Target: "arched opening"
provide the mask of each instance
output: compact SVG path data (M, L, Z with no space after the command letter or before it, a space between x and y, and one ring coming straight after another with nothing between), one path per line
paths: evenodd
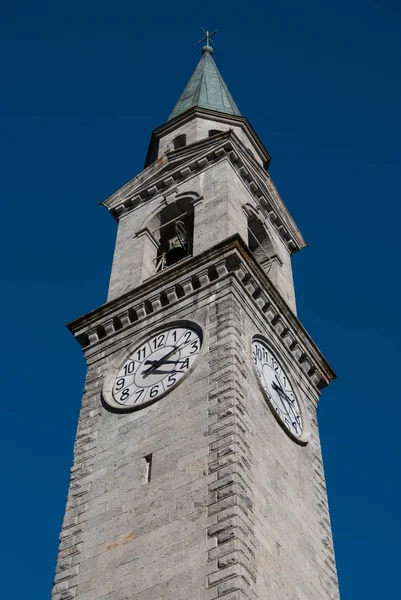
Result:
M257 216L252 212L248 217L248 245L255 258L264 269L269 265L270 259L274 253L273 245L263 224Z
M174 149L178 149L182 147L186 146L186 134L180 134L173 140L174 148Z
M155 272L159 272L192 255L193 245L194 221L194 212L192 202L188 199L180 199L175 202L170 204L161 210L157 215L159 224L157 228L152 231L158 241L158 249L154 268Z

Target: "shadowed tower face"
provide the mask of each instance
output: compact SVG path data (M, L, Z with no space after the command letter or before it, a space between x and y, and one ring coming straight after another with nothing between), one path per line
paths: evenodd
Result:
M199 63L166 123L152 132L144 170L102 203L119 224L106 304L69 324L70 330L83 348L88 368L77 433L71 479L60 542L53 600L215 600L332 600L339 597L316 414L320 392L335 377L332 370L297 318L290 257L306 244L267 171L271 157L246 119L241 115L214 62L211 36L208 32Z

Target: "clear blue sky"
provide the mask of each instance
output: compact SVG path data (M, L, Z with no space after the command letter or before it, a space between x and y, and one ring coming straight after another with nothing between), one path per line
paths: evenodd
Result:
M217 30L215 60L242 114L247 116L273 157L270 172L310 246L293 258L300 318L340 377L323 395L319 415L342 600L375 600L399 598L401 461L400 422L400 263L401 5L395 0L364 0L257 2L165 2L101 1L37 2L3 0L1 4L0 43L1 66L0 127L2 293L1 297L2 375L1 437L2 591L5 598L47 599L51 587L85 369L79 346L65 328L65 323L105 302L116 225L99 203L142 169L151 130L165 122L199 58L200 27Z

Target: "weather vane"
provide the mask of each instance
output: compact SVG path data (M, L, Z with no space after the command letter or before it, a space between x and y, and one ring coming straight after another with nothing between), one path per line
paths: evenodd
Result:
M209 31L205 31L201 26L201 29L205 37L201 39L198 43L203 43L201 42L206 41L206 45L209 46L213 46L215 45L212 39L211 38L216 32L217 34L217 30L212 31L214 32L209 33Z

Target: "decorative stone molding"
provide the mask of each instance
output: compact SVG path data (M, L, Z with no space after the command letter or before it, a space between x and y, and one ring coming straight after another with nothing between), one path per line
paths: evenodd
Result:
M128 310L127 310L120 313L119 318L121 328L124 328L128 326L131 322L130 314Z
M208 269L204 269L197 274L197 277L199 284L201 287L207 285L210 281L209 273Z
M233 278L246 290L250 301L254 303L276 336L283 340L290 353L317 389L323 388L336 376L300 323L253 257L249 250L239 236L234 236L196 257L191 257L191 273L188 277L188 260L183 261L149 279L145 284L70 324L69 328L81 345L87 349L112 338L116 330L120 331L170 305L191 297L201 290L215 285L216 281Z
M153 234L148 227L144 227L136 233L136 237L139 238L144 236L148 238L157 250L158 246L158 243L156 239Z
M164 180L163 183L166 188L168 188L174 184L175 182L174 178L171 176L170 176Z
M181 177L184 178L191 174L191 172L192 172L190 167L186 167L183 169L179 171Z
M152 308L152 312L154 312L161 309L162 307L161 295L159 294L156 295L148 299L150 303Z
M292 232L288 224L283 220L275 206L282 201L271 182L265 171L260 166L250 169L248 166L250 159L241 142L234 132L230 130L222 134L217 143L210 138L199 143L199 151L195 156L192 148L185 165L180 164L175 167L172 163L172 169L168 177L165 176L165 168L160 176L151 164L149 168L149 176L147 181L142 178L138 181L135 179L109 199L103 203L118 219L126 212L130 210L139 203L155 197L176 184L177 180L182 181L207 166L223 159L229 160L258 205L266 211L274 228L287 246L290 253L294 253L306 245L298 230ZM181 150L183 158L188 154L188 150L185 146ZM149 186L149 181L152 177L154 185Z
M112 319L108 319L110 320L105 321L103 325L105 332L106 336L111 335L115 332L114 320Z
M137 319L141 319L146 317L147 315L146 307L144 302L141 302L132 312L133 317L131 320L132 322Z
M154 196L157 192L158 190L156 186L153 186L148 189L147 188L147 193L150 197Z
M178 299L177 292L175 286L172 286L165 291L168 302L170 304L177 301Z
M206 158L202 158L197 161L197 166L201 169L203 169L208 163L208 159Z
M194 287L192 277L188 277L180 282L180 286L186 296L192 293L194 289Z

